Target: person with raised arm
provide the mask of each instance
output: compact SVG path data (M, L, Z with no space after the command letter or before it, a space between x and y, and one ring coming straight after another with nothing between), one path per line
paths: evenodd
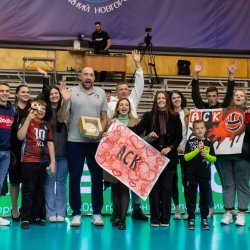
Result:
M101 214L103 203L103 172L101 167L97 163L95 159L95 155L102 133L100 133L97 137L93 138L82 136L78 125L80 117L83 116L99 118L102 126L103 131L105 131L107 126L107 102L104 90L98 87L94 86L95 77L93 68L88 67L84 67L81 72L79 78L82 82L78 85L68 89L65 83L61 83L60 89L63 99L62 107L58 111L57 116L59 122L63 122L68 114L69 116L69 128L68 133L67 152L69 165L69 200L70 206L73 212L73 218L71 222L71 226L78 227L81 225L81 200L80 185L84 164L86 159L90 173L92 182L92 201L93 215L90 222L96 226L103 226L104 224Z

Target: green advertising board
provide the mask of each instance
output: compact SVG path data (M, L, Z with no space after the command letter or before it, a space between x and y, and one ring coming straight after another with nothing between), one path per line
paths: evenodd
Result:
M82 206L82 214L92 214L91 195L91 180L89 172L85 165L81 181ZM212 175L211 182L213 194L214 204L214 212L223 212L224 210L222 198L222 189L219 177L217 172L214 166L212 166L211 171ZM0 216L10 216L11 206L10 197L9 192L7 195L0 198ZM112 210L110 195L110 189L107 189L104 193L104 205L102 210L103 214L110 214ZM181 211L185 211L185 205L183 193L183 188L181 182L181 178L180 167L178 167L178 175L179 199L180 207ZM145 213L149 213L149 209L148 198L146 201L142 201L142 208ZM68 214L71 214L71 210L68 204ZM199 212L198 203L199 199L197 199L197 212ZM174 213L174 204L172 204L172 210ZM20 204L20 197L19 199L19 206ZM237 208L237 203L235 207ZM131 210L131 207L128 209Z

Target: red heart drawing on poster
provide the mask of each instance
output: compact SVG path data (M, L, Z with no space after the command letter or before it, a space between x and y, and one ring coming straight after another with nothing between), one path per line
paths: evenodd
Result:
M140 190L144 192L146 192L147 188L147 186L144 182L141 186Z
M99 164L103 164L105 161L105 156L103 155L97 154L96 159L97 163Z
M158 165L162 166L164 163L163 159L162 159L159 157L157 157L156 160L157 165Z
M145 147L145 143L144 141L139 139L134 135L132 135L131 137L130 135L130 140L133 145L136 149L141 149Z
M127 130L127 127L124 125L121 124L117 126L117 130L121 132L119 133L122 133Z
M121 176L122 174L122 172L118 170L114 169L113 168L112 173L116 176Z
M112 131L108 132L108 134L106 138L107 142L113 144L120 139L121 135L120 131L114 130L116 131Z
M147 156L149 157L153 156L157 154L156 150L151 148L152 147L147 147L146 150Z
M153 181L156 177L156 172L152 170L151 171L149 166L145 161L144 163L140 163L138 167L140 176L142 180L151 181Z
M129 186L132 187L136 187L136 185L133 181L129 181Z
M103 141L101 145L101 149L106 150L108 150L109 152L111 145L111 144L108 140L104 140L106 141Z
M129 169L128 172L128 179L131 180L138 181L139 180L139 176L137 175L136 171L135 171L131 169Z

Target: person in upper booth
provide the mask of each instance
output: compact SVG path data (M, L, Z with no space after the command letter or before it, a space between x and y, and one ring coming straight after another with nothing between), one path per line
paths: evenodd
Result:
M108 49L110 48L112 44L111 39L108 33L102 30L102 26L101 22L97 21L99 22L95 22L95 30L92 34L92 38L94 50L94 53L103 53L107 52L108 54Z

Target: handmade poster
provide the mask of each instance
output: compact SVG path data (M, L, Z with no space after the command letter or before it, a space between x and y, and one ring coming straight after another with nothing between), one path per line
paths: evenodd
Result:
M189 124L188 133L188 139L193 137L192 129L193 125L193 121L198 120L202 120L205 122L207 131L206 133L206 137L213 142L214 149L216 154L218 155L237 154L241 153L243 140L245 133L245 114L242 109L230 108L224 109L201 109L203 110L192 109L190 112Z
M110 127L107 134L101 141L96 153L96 161L102 168L123 183L144 200L147 198L151 190L161 173L168 163L169 159L162 155L157 150L118 121L114 121Z

